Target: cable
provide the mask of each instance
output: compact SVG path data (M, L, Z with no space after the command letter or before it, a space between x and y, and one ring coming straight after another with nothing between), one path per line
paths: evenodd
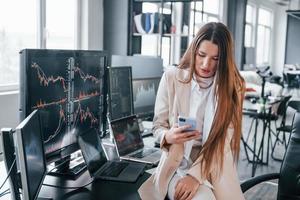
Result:
M59 186L55 185L45 184L44 183L41 185L46 186L53 187L61 189L76 189L83 188L91 184L92 182L93 184L94 179L91 179L93 180L88 183L82 186L71 187Z
M8 172L7 176L4 181L0 187L0 191L9 177L14 166L16 161L16 160L15 158Z
M47 172L47 175L55 169L56 169L61 166L70 161L72 159L67 159L67 160L61 163L56 166L54 166L51 170Z
M1 193L0 196L1 197L5 195L10 193L10 189L7 189Z

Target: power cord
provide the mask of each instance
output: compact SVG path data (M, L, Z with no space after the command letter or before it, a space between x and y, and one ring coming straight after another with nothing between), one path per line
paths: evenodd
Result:
M7 189L0 194L0 198L10 193L10 189Z
M0 191L9 177L16 162L16 160L15 158L8 172L7 176L4 181L0 187Z
M53 171L54 170L58 168L71 160L72 159L69 159L65 160L65 161L61 163L56 166L54 166L51 170L47 172L47 175Z

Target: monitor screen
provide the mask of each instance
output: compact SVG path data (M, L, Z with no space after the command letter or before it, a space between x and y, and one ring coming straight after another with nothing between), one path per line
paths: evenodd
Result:
M149 78L147 79L137 79L132 81L133 89L134 113L135 112L139 117L143 118L146 117L153 117L155 103L157 91L159 86L160 78ZM148 119L151 120L153 119Z
M44 153L43 134L40 121L38 110L34 110L25 120L22 121L16 129L14 136L15 145L17 150L16 155L18 165L18 169L21 174L21 178L23 199L36 199L38 195L39 191L44 179L46 172L46 165Z
M143 147L144 145L142 138L141 138L139 126L137 117L134 115L115 120L111 122L111 130L113 134L118 150L120 156L123 156L127 154Z
M78 133L91 129L98 131L102 131L105 124L106 116L106 79L107 74L106 70L108 63L108 56L105 52L99 51L61 50L26 49L21 51L20 101L21 119L24 119L31 112L35 109L39 109L43 125L43 129L45 144L45 151L47 158L56 155L64 157L78 149L77 138Z
M133 109L133 99L132 84L132 80L131 67L127 66L129 67L114 67L110 68L110 77L109 75L110 83L110 88L109 93L110 99L109 103L110 111L110 119L112 120L120 118L134 114Z
M101 140L98 135L94 130L90 130L78 136L78 142L79 144L88 169L91 175L94 175L100 168L103 165L107 162L107 159L103 148L101 144Z

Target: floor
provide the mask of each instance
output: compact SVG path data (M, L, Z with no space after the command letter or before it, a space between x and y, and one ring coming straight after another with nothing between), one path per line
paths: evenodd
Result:
M253 188L245 193L245 198L250 200L258 200L262 199L267 200L271 200L276 199L277 191L277 180L266 182L258 185ZM242 182L250 178L251 178L252 164L248 162L245 152L243 144L241 142L241 148L239 160L238 165L238 172L241 183ZM258 165L256 171L255 176L268 173L280 172L281 162L276 161L269 157L269 161L268 165ZM248 116L243 116L243 135L245 139L247 137L249 128L250 128L251 120ZM276 147L274 153L276 156L282 158L284 155L285 149L283 145L279 143ZM284 89L284 95L291 94L293 99L300 99L300 90L290 90ZM286 118L287 124L291 123L295 110L289 108L287 111L287 120ZM249 139L249 143L251 144L253 136L253 131L251 131ZM262 131L262 125L259 125L258 130L258 136ZM276 124L272 123L272 129L275 130L275 125ZM280 117L277 122L278 126L281 121ZM272 141L276 138L273 136Z

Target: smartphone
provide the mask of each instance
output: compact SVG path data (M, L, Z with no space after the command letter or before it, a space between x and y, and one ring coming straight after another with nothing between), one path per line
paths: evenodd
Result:
M191 131L196 130L196 119L187 117L179 116L178 117L178 124L179 128L181 126L188 125L192 126L189 128L185 130L187 131Z

